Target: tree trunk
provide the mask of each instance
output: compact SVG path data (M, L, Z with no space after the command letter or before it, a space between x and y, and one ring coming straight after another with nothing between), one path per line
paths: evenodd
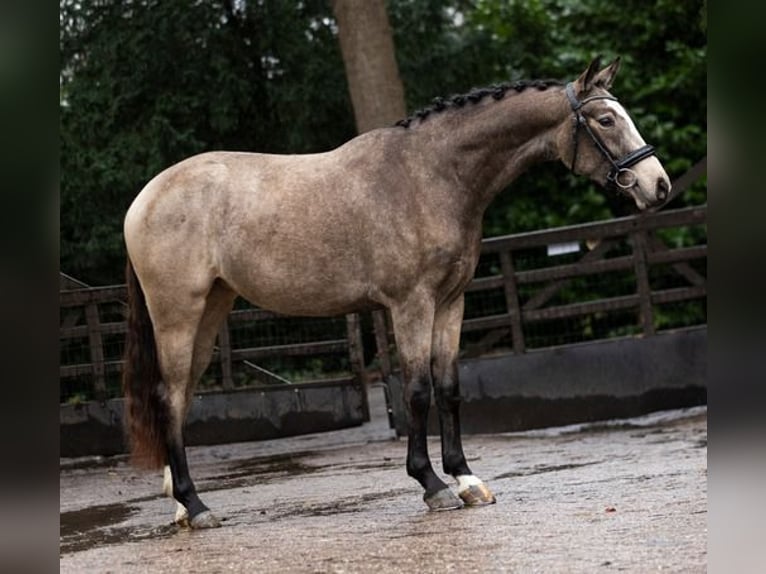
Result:
M391 30L384 0L332 0L332 7L338 25L340 46L343 59L358 132L362 133L375 128L392 125L406 115L403 85L399 76Z

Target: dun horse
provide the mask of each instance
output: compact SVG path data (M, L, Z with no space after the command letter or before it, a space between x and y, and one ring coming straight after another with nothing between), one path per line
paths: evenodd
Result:
M457 358L466 287L474 272L480 252L482 215L493 198L532 164L559 159L573 171L631 196L640 209L656 206L668 198L669 177L616 98L608 93L619 67L619 59L602 69L597 57L577 80L566 85L545 81L504 84L443 100L392 127L370 131L327 153L286 156L251 153L212 152L194 156L166 169L149 182L129 208L124 223L130 308L124 379L128 432L135 461L147 467L165 468L165 489L178 501L177 521L199 529L220 524L197 495L187 464L182 430L195 385L208 365L219 328L239 295L260 307L284 314L327 317L382 306L390 311L403 374L409 425L406 471L423 486L425 504L433 511L495 503L491 490L469 469L461 442ZM434 470L427 451L426 424L433 389L440 422L443 471L457 480L456 496Z

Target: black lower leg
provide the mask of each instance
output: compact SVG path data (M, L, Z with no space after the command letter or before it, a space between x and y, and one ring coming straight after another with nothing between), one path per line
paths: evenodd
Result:
M407 472L421 484L425 490L425 496L428 497L441 490L447 488L446 484L436 475L432 467L428 453L427 440L427 420L430 403L430 381L421 378L410 381L410 387L407 398L407 403L409 418L409 427L407 465Z
M435 393L436 402L439 413L443 468L444 472L453 476L468 475L472 474L467 464L463 450L461 438L459 410L461 399L456 373L452 373L440 381L436 380Z
M167 448L168 462L171 472L173 487L173 497L187 509L190 520L199 514L209 510L201 501L196 493L196 489L190 476L184 446L182 442L176 441L170 441Z

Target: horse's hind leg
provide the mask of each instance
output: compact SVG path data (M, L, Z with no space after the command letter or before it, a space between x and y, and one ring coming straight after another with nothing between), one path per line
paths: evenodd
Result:
M461 295L456 301L437 311L434 324L432 350L432 371L436 403L439 414L441 437L443 470L454 477L458 483L458 494L467 506L477 506L494 503L495 497L483 482L472 473L467 464L462 445L459 414L460 397L457 363L460 335L463 313L464 300Z
M204 311L197 327L194 339L189 380L185 392L183 409L180 417L182 425L190 408L195 387L210 362L217 334L236 297L236 293L217 280L206 297ZM218 521L199 500L188 470L182 436L178 434L168 445L168 464L165 468L164 489L166 494L176 499L178 504L175 520L179 524L198 528L218 526ZM174 420L178 417L176 408L171 410ZM180 484L180 491L175 487Z

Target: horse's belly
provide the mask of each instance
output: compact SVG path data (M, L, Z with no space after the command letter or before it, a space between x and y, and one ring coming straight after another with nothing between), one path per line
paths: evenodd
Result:
M229 272L222 278L244 298L258 307L287 315L318 316L330 316L359 311L373 307L375 303L370 299L370 287L359 281L328 270L303 273L296 270L294 264L279 268L261 263L240 272Z

